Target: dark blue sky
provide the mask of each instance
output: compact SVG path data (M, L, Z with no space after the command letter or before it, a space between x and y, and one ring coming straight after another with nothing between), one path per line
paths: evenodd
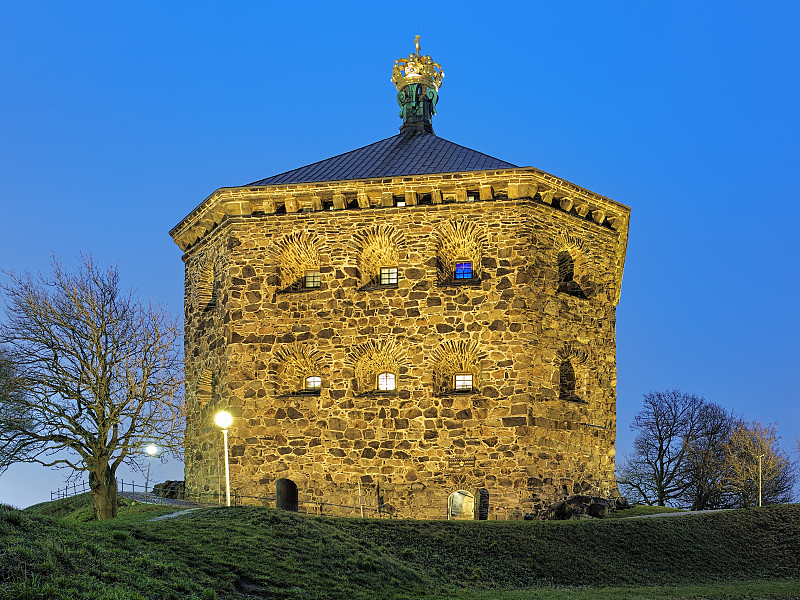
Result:
M446 74L433 127L444 138L519 165L537 167L632 207L630 237L618 319L618 456L631 448L630 422L646 391L676 387L722 404L746 418L778 423L786 449L800 434L798 367L800 330L796 206L798 202L800 59L796 34L800 5L792 2L551 3L336 3L186 2L5 2L0 6L0 202L3 226L0 238L0 268L45 271L52 251L73 265L80 251L91 252L100 263L117 263L126 283L182 312L184 265L167 232L217 187L241 185L395 135L400 124L391 77L393 61L413 51L413 35L421 34L422 51L441 63ZM67 473L18 465L0 477L0 501L23 506L46 499ZM182 478L180 465L156 468L155 479Z

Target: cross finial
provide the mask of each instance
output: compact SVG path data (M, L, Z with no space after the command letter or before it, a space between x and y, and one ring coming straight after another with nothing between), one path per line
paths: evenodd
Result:
M420 55L420 45L419 41L420 39L420 35L416 35L415 38L415 44L416 54Z

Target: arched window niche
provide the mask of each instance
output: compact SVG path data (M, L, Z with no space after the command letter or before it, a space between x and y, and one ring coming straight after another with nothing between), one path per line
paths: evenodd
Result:
M431 357L434 394L439 395L457 394L477 392L480 388L481 376L480 361L482 357L476 342L468 339L462 340L446 340L432 352Z
M556 293L564 294L581 299L588 299L595 291L595 285L590 281L586 256L584 248L584 242L581 238L564 232L558 235L555 241L556 251L555 255L557 276Z
M581 403L587 403L587 393L584 383L587 376L585 366L588 356L584 350L568 344L557 354L558 365L557 374L558 386L557 390L558 398L563 401Z
M485 252L486 240L486 233L473 222L465 220L450 220L442 223L435 232L437 247L437 266L440 285L459 285L480 283L481 278L481 263Z
M399 251L402 241L402 236L394 227L378 225L366 229L355 234L352 240L351 245L357 260L358 270L362 286L362 290L397 287L400 279L400 255Z
M285 293L290 292L315 291L324 286L320 268L320 260L319 243L316 237L304 231L296 231L285 236L276 242L270 247L268 252L270 260L277 265L279 278L279 292Z
M324 380L323 357L312 347L300 342L295 342L279 347L273 354L269 368L273 375L274 384L278 394L284 396L302 394L319 395L322 389Z
M404 348L400 347L391 337L367 341L352 348L347 357L347 365L353 369L355 391L358 395L369 394L387 394L392 395L398 393L401 375L403 371L403 363L406 354Z

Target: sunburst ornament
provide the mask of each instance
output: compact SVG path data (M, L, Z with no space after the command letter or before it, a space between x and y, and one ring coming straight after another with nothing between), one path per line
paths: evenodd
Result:
M406 58L396 59L393 69L392 81L399 91L412 84L420 84L438 91L441 86L444 75L441 65L435 62L429 55L424 56L420 54L419 34L415 38L415 51Z

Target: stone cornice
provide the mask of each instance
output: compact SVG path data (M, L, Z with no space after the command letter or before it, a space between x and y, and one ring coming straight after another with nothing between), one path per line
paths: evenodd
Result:
M416 206L423 200L432 204L472 202L477 194L479 201L529 199L618 233L615 305L618 301L627 244L630 208L617 202L535 168L530 167L486 171L446 173L385 178L247 187L220 188L209 196L169 232L173 239L182 250L187 250L227 217L265 216L270 214L346 210L350 207L361 209L375 209L395 207L395 197L402 197L407 207Z

